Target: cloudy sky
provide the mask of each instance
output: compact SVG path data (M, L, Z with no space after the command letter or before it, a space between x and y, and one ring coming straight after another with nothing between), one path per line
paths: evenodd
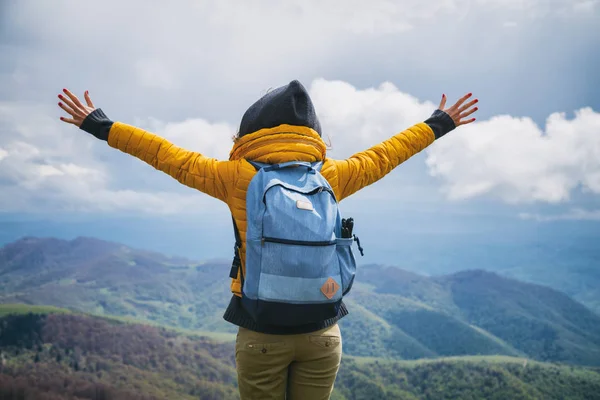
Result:
M324 0L314 1L234 0L160 2L135 0L121 1L107 0L94 5L76 0L0 0L0 244L25 235L72 237L82 235L114 239L131 245L201 258L229 258L232 234L225 205L181 185L137 160L119 152L74 127L60 122L61 111L56 105L56 96L64 86L79 94L88 89L94 101L110 118L146 128L190 149L226 159L243 111L269 89L299 78L311 92L326 137L332 141L329 157L344 158L427 118L437 106L443 92L452 100L470 91L480 99L478 122L455 130L375 184L344 202L342 210L355 218L372 250L366 261L393 262L403 237L417 233L422 241L437 235L480 234L558 231L568 225L570 232L596 236L600 230L600 0Z

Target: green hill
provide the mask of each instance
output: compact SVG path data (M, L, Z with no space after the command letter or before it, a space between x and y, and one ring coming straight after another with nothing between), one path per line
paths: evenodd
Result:
M596 364L600 357L600 318L582 305L573 301L564 294L542 286L524 283L515 284L516 281L482 271L460 272L438 280L447 287L455 303L469 322L483 328L528 354L537 354L540 360L567 360L583 364Z
M444 359L427 361L397 362L372 361L364 363L348 360L340 371L337 381L337 397L331 397L338 400L431 399L439 400L448 399L475 400L483 399L512 400L536 399L543 400L557 399L584 400L600 399L600 373L591 370L532 362L519 358L499 357L458 357L450 359Z
M150 321L173 327L233 332L233 328L223 321L221 317L230 297L227 281L229 267L223 263L201 263L179 258L172 258L156 253L128 248L119 244L88 238L80 238L70 241L47 238L26 238L0 249L0 302L50 305L97 314L116 315Z
M345 339L345 349L350 355L411 359L452 355L485 354L493 355L498 354L517 356L523 354L490 334L458 318L427 306L396 295L378 293L357 288L356 292L352 293L347 302L351 311L350 315L340 322ZM377 351L370 347L374 341L369 338L378 338L381 349Z
M86 399L238 399L232 344L216 342L206 338L186 335L172 330L44 308L3 306L0 324L0 398L34 398L39 400ZM332 400L420 399L600 399L600 374L592 369L534 362L523 358L507 357L459 357L412 361L388 361L344 356Z
M366 265L359 268L356 286L346 300L351 314L340 322L344 336L344 350L347 355L403 359L464 355L496 355L525 356L544 361L556 361L600 366L600 317L562 293L548 288L501 277L492 273L480 271L466 271L442 277L426 277L393 267ZM50 305L97 315L109 315L187 330L233 335L237 328L223 321L222 316L230 297L228 275L230 265L223 261L200 263L88 238L65 241L56 239L26 238L0 248L0 302Z
M600 358L600 317L561 292L542 286L521 282L484 271L465 271L446 276L427 278L403 271L397 268L372 265L361 269L358 279L369 287L369 292L357 294L359 303L368 308L377 309L379 315L412 336L417 338L429 348L436 351L436 343L443 346L455 339L449 354L443 348L435 352L440 355L461 355L460 342L472 343L467 354L490 354L482 337L475 341L463 340L465 333L470 331L458 322L461 322L486 333L488 337L503 347L502 351L490 350L498 354L523 354L545 361L561 361L581 364L598 365ZM392 301L399 296L420 305L422 309L403 309ZM384 296L383 302L376 296Z

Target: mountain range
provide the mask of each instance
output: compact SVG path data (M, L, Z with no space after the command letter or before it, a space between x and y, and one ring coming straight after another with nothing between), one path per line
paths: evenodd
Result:
M431 358L474 355L501 355L592 366L600 365L600 316L563 293L544 286L523 282L480 270L469 270L442 276L428 277L390 266L361 265L357 274L357 283L346 300L350 314L340 322L344 338L344 353L350 356L373 357L390 360ZM223 340L232 340L236 328L223 321L222 314L230 298L228 277L229 265L223 261L196 262L182 258L172 257L91 238L79 238L69 241L50 238L34 238L30 237L5 245L0 251L0 302L55 306L98 315L108 315L196 332L208 333Z

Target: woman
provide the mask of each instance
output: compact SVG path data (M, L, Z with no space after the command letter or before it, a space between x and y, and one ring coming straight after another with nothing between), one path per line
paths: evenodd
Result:
M446 98L444 94L439 107L430 118L365 151L356 154L345 160L334 160L326 157L326 147L321 137L321 127L308 92L297 80L269 92L250 107L244 114L228 161L221 161L177 147L161 137L135 127L108 119L101 109L96 109L86 91L84 104L68 90L64 89L65 96L59 94L59 106L71 116L60 120L74 125L102 140L107 141L110 146L137 157L181 182L227 203L231 211L240 236L240 267L232 274L231 289L233 296L223 318L239 327L236 345L236 362L241 399L282 399L286 397L290 399L329 399L341 360L342 348L340 332L337 321L348 313L343 302L336 317L308 325L290 326L265 325L256 322L245 310L241 303L242 289L241 277L245 276L246 192L256 169L249 161L272 164L294 161L323 162L321 172L331 186L338 201L375 182L403 162L458 126L474 122L475 118L465 119L477 110L477 99L467 102L471 94L464 95L455 105L445 109Z

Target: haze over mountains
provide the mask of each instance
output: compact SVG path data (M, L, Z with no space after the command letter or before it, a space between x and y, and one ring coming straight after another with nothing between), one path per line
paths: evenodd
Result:
M344 208L352 217L367 213L357 219L357 231L366 250L366 256L358 261L362 263L375 263L394 266L424 275L438 275L473 269L491 271L520 280L545 285L565 293L600 314L600 247L598 241L600 225L592 221L556 221L535 223L530 220L520 220L509 214L491 215L483 213L451 215L441 206L441 210L424 207L428 212L400 212L373 200L371 207L395 217L389 224L367 223L373 218L364 207L359 207L351 198ZM232 225L224 223L229 217L228 210L216 208L211 216L203 219L175 218L156 218L148 220L118 215L97 221L63 218L56 220L39 220L32 217L18 219L0 218L0 247L27 236L45 237L52 236L70 240L80 235L107 238L135 248L153 249L165 254L183 256L195 260L220 259L229 262L233 240ZM198 233L202 227L210 227L210 234Z

